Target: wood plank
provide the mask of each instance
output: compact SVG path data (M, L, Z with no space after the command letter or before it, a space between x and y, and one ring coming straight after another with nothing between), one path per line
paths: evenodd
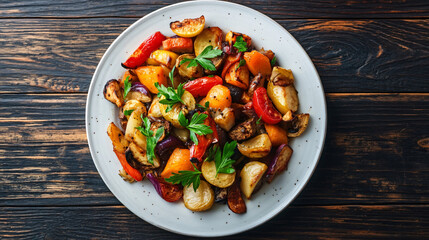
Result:
M349 1L345 2L314 0L312 1L303 1L298 4L294 1L290 0L284 1L271 1L267 2L263 0L247 1L249 0L233 0L232 2L239 3L257 10L274 18L423 18L429 16L429 5L426 1L418 0L395 1L387 3L383 1L376 1L366 2L364 6L358 1ZM52 1L48 0L22 0L24 1L6 2L1 4L0 9L0 17L6 18L17 17L79 17L83 16L88 17L104 17L108 16L123 17L140 17L160 8L180 1L174 0L165 0L127 1L123 0L113 1L100 1L77 0L71 4L65 0Z
M429 20L322 20L282 20L278 22L293 34L306 50L316 65L324 85L326 92L429 92L428 75L429 47L427 43L429 39ZM0 93L59 92L87 92L94 69L104 52L115 38L136 19L110 19L58 19L54 20L38 19L0 19L0 69L2 69L2 81L0 81Z
M422 239L429 235L429 205L419 205L401 206L393 205L386 206L291 206L270 221L250 231L221 239L283 239L286 235L288 239ZM123 207L111 206L103 207L23 207L19 208L11 207L0 208L1 212L0 238L25 239L67 239L71 238L102 239L184 239L182 236L159 229L140 219Z
M324 153L313 177L294 205L327 204L336 204L429 203L429 161L429 151L419 145L419 141L429 138L429 130L426 123L429 118L429 94L328 94L328 133ZM78 205L119 204L98 175L90 156L86 141L84 125L84 112L85 94L0 94L0 135L7 137L0 138L0 173L0 206L51 205Z

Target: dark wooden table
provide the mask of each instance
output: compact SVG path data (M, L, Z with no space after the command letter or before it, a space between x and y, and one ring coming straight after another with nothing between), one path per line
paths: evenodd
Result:
M317 67L325 88L328 107L328 132L323 156L309 184L291 206L266 224L244 233L229 237L233 239L307 239L311 238L384 239L416 239L429 237L429 1L368 1L364 4L353 1L259 1L235 1L265 13L286 28L304 47ZM138 218L119 203L102 181L92 161L86 139L84 117L86 95L94 69L106 49L119 34L139 18L152 11L177 1L102 1L30 0L4 1L0 2L0 117L0 152L0 238L52 239L75 238L178 239L183 237L157 228Z

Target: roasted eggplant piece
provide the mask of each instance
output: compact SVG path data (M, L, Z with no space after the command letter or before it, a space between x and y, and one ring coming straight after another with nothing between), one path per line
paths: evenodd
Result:
M245 195L249 200L256 186L264 174L267 169L267 165L263 163L256 161L251 161L244 165L243 169L241 170L240 175L241 179L240 188L244 195Z
M237 141L242 141L250 138L254 136L256 132L256 120L253 118L252 118L235 126L228 134L231 139Z
M204 75L204 69L198 64L197 66L193 66L188 68L188 66L190 62L188 61L181 64L181 61L185 59L193 59L196 57L192 54L183 54L178 57L176 61L176 67L178 71L179 75L185 79L193 79L201 77Z
M242 154L247 157L252 158L261 158L267 156L270 152L272 145L270 141L269 136L266 134L261 134L244 142L240 144L238 142L237 147L241 154Z
M268 167L268 170L266 176L266 182L271 183L275 176L282 172L286 170L289 162L291 158L293 151L288 145L284 144L281 144L277 149L275 156L271 161Z
M238 182L238 179L228 188L227 193L227 202L229 209L233 212L237 214L241 214L246 212L247 208L245 203L242 197L240 189Z
M306 129L308 125L309 121L310 115L306 113L307 114L300 114L296 115L292 121L292 125L291 128L288 129L288 137L297 137L301 135Z
M244 91L243 89L233 85L225 83L224 86L226 86L230 91L231 96L233 104L234 103L238 103L240 102Z
M227 192L228 194L227 188L222 188L214 187L215 201L214 199L215 203L225 203L227 200Z
M116 105L118 107L122 107L124 103L123 92L119 82L115 79L111 79L105 84L103 92L105 98Z
M270 81L276 86L286 86L290 85L294 83L294 77L291 70L282 68L280 67L274 67L271 74Z

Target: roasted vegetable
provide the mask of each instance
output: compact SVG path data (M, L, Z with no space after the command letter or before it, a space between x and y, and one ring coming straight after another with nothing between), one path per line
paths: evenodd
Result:
M232 140L241 141L248 139L254 136L256 132L256 120L253 118L252 118L235 126L231 131L228 132L229 136Z
M226 34L225 39L225 40L230 46L234 46L237 41L237 39L241 37L242 41L244 41L246 44L245 48L248 49L251 45L252 42L250 37L245 34L230 31Z
M276 86L286 86L294 83L294 78L291 70L286 69L279 67L274 67L271 74L270 81Z
M188 91L195 97L197 97L206 96L207 94L213 86L218 85L222 85L223 81L221 80L223 79L218 76L214 76L210 77L204 77L193 80L188 82L184 85L184 89Z
M227 83L241 88L243 89L247 89L249 85L249 70L246 65L244 65L240 66L240 62L236 62L228 69L224 78Z
M162 42L163 48L165 50L171 51L179 53L192 53L193 51L193 40L190 38L182 38L178 37L180 38L171 38L167 39Z
M244 90L240 88L230 84L224 84L230 91L230 93L232 100L233 103L237 103L240 102L243 94Z
M234 111L233 109L228 107L229 108L224 108L223 110L216 108L211 108L210 111L212 117L217 125L218 125L223 129L226 131L229 131L235 124L235 118Z
M295 112L298 110L299 100L297 94L297 92L292 84L284 87L282 86L276 86L270 81L269 80L267 87L267 91L268 95L274 104L277 109L283 114L285 114L289 111Z
M292 121L292 126L289 130L288 128L288 137L297 137L301 135L306 129L307 128L310 116L309 114L299 114L295 116L295 117Z
M265 129L273 146L277 147L283 144L288 144L288 134L286 130L277 125L265 124L264 123Z
M270 61L275 57L274 51L273 53L271 50L266 50L263 48L262 48L258 51L261 53L267 57L268 57ZM273 65L275 64L270 64Z
M198 64L196 66L188 67L188 66L190 62L188 61L181 64L181 62L185 59L193 59L196 57L192 54L183 54L178 57L176 61L176 67L180 76L186 79L193 79L202 77L204 73L204 69Z
M228 187L234 183L236 172L232 173L220 173L216 174L216 170L215 161L204 161L201 167L201 170L202 174L206 181L215 186L220 188L224 188Z
M271 64L269 58L264 55L254 50L251 52L245 52L244 54L244 58L246 62L246 64L252 74L255 76L260 73L261 74L265 77L270 75L271 73Z
M139 81L138 78L133 69L127 69L121 79L119 80L120 84L121 87L124 88L124 81L127 80L130 82L137 82Z
M179 128L183 128L180 123L179 120L179 114L182 110L184 115L188 114L188 112L195 109L195 105L196 105L195 99L192 95L192 94L187 91L185 91L182 96L181 98L182 100L185 104L178 103L173 105L172 109L166 113L167 105L161 104L159 104L159 106L161 113L166 120L172 123L174 127ZM164 99L163 95L160 100Z
M125 68L136 68L142 65L149 57L152 52L160 47L165 38L166 37L159 32L157 32L152 35L143 41L143 42L133 53L122 65Z
M229 209L233 212L237 214L241 214L246 212L247 208L245 203L242 197L238 181L236 180L228 189L227 198L227 202Z
M133 142L139 147L144 150L147 150L147 140L146 136L143 135L138 129L134 129L134 133L132 139Z
M173 52L165 50L155 50L150 56L149 60L148 58L148 63L152 65L160 65L160 64L164 65L169 68L173 68L179 55Z
M238 149L240 153L247 157L252 158L261 158L268 155L271 149L272 144L271 143L267 134L261 134L257 136L242 143L237 144Z
M190 131L187 129L174 128L173 131L174 135L184 143L185 143L189 140L190 136Z
M135 109L140 108L145 108L144 104L141 102L137 100L130 100L128 101L127 101L122 109L123 111L124 117L128 120L131 114Z
M183 193L183 200L186 208L187 208L192 211L203 211L207 210L211 208L214 202L214 193L212 189L209 184L205 181L201 179L199 187L194 192L193 185L192 183L190 186L184 188Z
M155 87L155 83L166 86L168 85L166 76L164 74L163 68L159 66L144 66L136 69L135 71L138 77L140 82L148 88L151 93L156 94L158 93L158 89Z
M157 156L153 159L154 164L153 165L149 162L147 157L146 150L143 149L138 146L133 142L129 144L129 149L136 160L143 165L150 168L157 168L161 165Z
M165 136L171 132L172 128L171 123L167 121L163 118L150 118L153 120L151 124L150 130L156 133L157 130L162 127L164 128L164 132L160 138L159 137L159 141L162 141L165 137Z
M183 192L180 186L178 185L174 185L166 182L161 178L156 177L154 174L150 173L146 175L149 180L153 185L158 194L165 200L168 202L174 202L178 200L183 197Z
M222 85L217 85L213 87L212 87L208 93L206 97L206 101L210 102L209 103L210 108L217 108L222 110L231 106L232 99L231 98L230 92L228 88Z
M227 198L227 193L228 195L227 188L222 188L214 187L215 200L214 198L215 203L222 203L226 202Z
M270 162L266 176L266 182L271 183L275 176L287 169L288 164L292 155L293 151L287 144L283 144L278 147L274 158Z
M242 54L243 53L235 53L237 54L229 55L227 56L225 62L223 69L221 74L222 78L225 78L225 76L228 71L232 65L240 61Z
M128 120L127 126L125 132L125 136L126 140L131 141L133 141L133 139L135 128L141 126L143 121L141 117L142 115L145 116L146 114L146 109L143 105L143 107L139 107L134 110L131 114Z
M128 142L125 138L124 134L112 121L107 128L107 133L111 140L113 145L113 149L118 152L121 153L125 153L129 143Z
M262 87L260 87L254 92L252 100L253 104L253 107L256 113L265 123L272 124L276 124L280 122L282 118L282 115L274 108L272 103L267 94L267 90Z
M146 87L142 84L139 82L132 82L131 84L131 88L126 97L126 99L127 101L132 100L137 100L146 103L151 102L152 98L151 94L147 87Z
M267 169L267 165L263 163L256 161L253 161L246 163L240 173L241 180L240 187L241 190L245 196L246 196L249 200L256 186L264 174Z
M177 21L173 22L170 23L170 29L177 35L181 37L188 37L188 38L197 36L198 35L203 31L205 23L205 19L203 15L201 17L193 19L185 19L181 21Z
M158 96L156 96L154 97L149 109L148 114L149 117L154 117L158 118L163 116L161 112L161 109Z
M214 50L215 49L221 49L222 41L222 31L220 28L216 27L209 27L205 29L195 38L194 45L195 55L197 56L208 46L212 46Z
M125 154L126 153L121 153L115 150L114 151L123 168L129 176L130 175L134 180L139 181L143 180L143 176L141 172L134 168L129 165L126 159Z
M116 105L118 107L122 107L124 103L123 91L118 81L114 79L111 79L105 84L103 92L105 98Z
M257 74L251 81L249 87L248 92L247 92L249 96L250 97L252 98L255 90L260 87L263 87L265 82L265 78L261 75L263 74Z
M157 154L158 154L161 161L166 162L168 161L173 152L176 148L185 149L185 147L184 143L174 136L170 135L158 143L155 149Z
M162 173L161 172L161 177L165 178L169 178L172 174L173 173L178 173L179 171L183 171L187 170L190 171L194 170L192 163L190 161L190 152L188 149L184 149L176 148L171 155Z

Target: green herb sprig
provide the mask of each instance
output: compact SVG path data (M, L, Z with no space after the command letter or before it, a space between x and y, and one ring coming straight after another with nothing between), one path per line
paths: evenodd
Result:
M131 88L131 82L129 82L129 77L128 75L124 82L124 98L126 97L129 92Z
M132 109L130 110L125 110L124 113L125 116L130 116L131 114L134 110Z
M198 64L202 66L204 69L212 71L216 71L216 68L210 59L221 55L222 54L222 50L218 49L213 49L213 46L209 45L197 56L193 59L185 58L179 63L181 65L186 62L189 62L187 68L197 66Z
M151 124L148 118L147 117L143 118L143 115L141 115L142 121L143 119L143 124L144 128L140 126L135 128L137 128L145 137L146 135L147 148L146 150L148 162L153 165L154 164L153 160L155 157L155 153L154 153L156 145L159 140L164 133L164 127L162 127L158 128L155 134L151 129L150 131Z
M247 49L247 43L244 41L242 36L238 36L236 39L236 40L233 46L240 52L245 52Z
M205 135L213 133L213 132L210 128L210 127L204 124L204 120L208 117L208 115L203 113L195 113L192 117L190 122L184 115L182 111L181 111L178 118L180 125L186 128L190 131L190 139L196 144L194 145L198 145L198 140L196 134L201 135Z
M194 171L180 171L177 173L172 173L172 176L169 177L164 180L166 181L173 184L180 184L185 187L187 187L193 184L193 188L195 192L198 188L200 184L200 176L202 172L198 170L194 164L192 162L193 168L194 166Z
M204 105L206 106L202 106L202 105L197 103L196 106L201 108L204 109L205 112L209 107L209 103L207 100Z
M180 103L184 104L184 102L181 98L183 95L185 91L183 87L184 85L183 83L179 84L179 85L176 90L172 87L168 87L168 88L163 85L159 85L158 81L154 84L158 91L158 97L164 96L165 98L158 101L162 104L167 105L165 112L169 112L176 103ZM172 86L174 86L174 82L173 77L175 68L174 66L172 70L169 74L169 77L172 83Z
M236 68L235 70L236 70L242 66L246 64L244 63L246 63L244 59L241 59L239 62L239 63Z
M235 160L231 159L232 156L237 145L237 141L233 141L225 144L222 153L220 149L220 148L216 146L212 147L209 151L208 156L205 161L215 161L216 171L216 176L220 173L224 173L228 174L236 172L235 171L235 170L232 166L235 162Z
M271 66L274 66L275 65L277 60L275 56L271 59L270 64L271 62Z

